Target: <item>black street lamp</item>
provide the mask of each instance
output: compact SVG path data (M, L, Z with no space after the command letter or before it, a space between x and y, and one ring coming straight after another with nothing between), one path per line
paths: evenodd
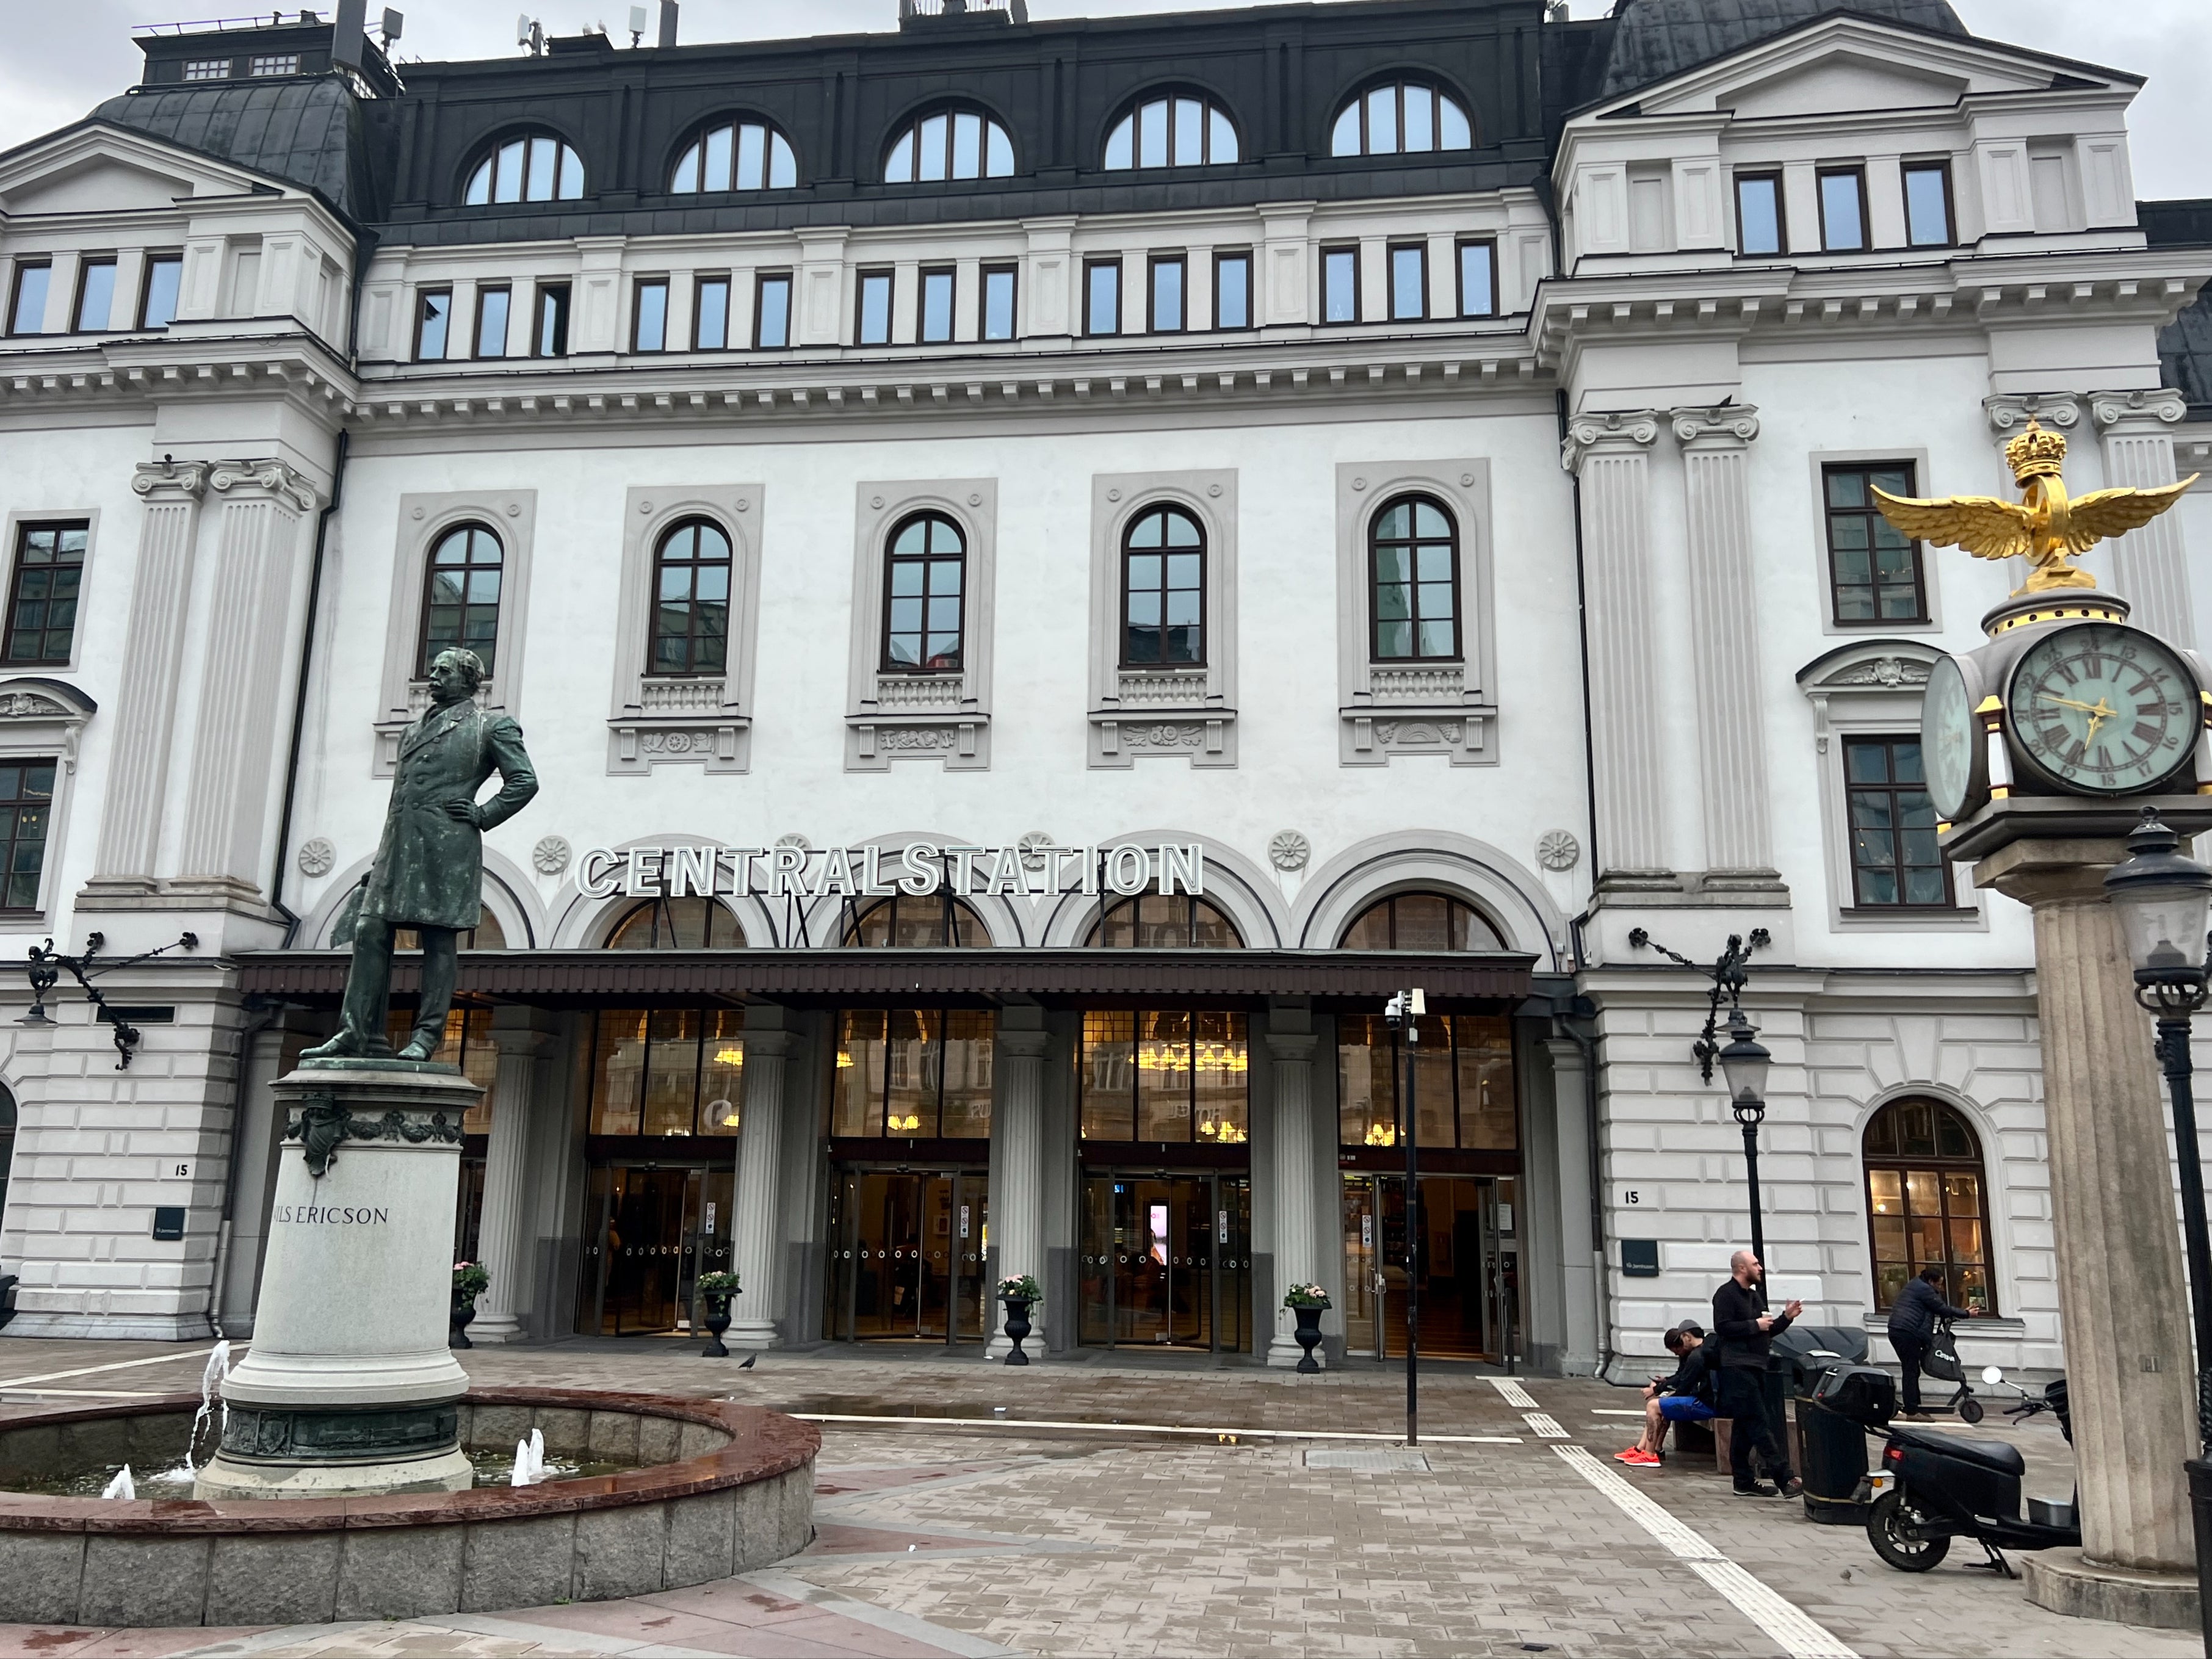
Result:
M1421 1236L1419 1209L1416 1087L1419 1018L1426 1012L1424 990L1415 988L1393 995L1385 1005L1385 1020L1394 1031L1403 1031L1406 1051L1406 1081L1401 1141L1406 1154L1405 1224L1407 1290L1407 1445L1418 1446L1418 1332L1420 1272L1419 1256Z
M2178 851L2179 836L2148 806L2128 841L2130 857L2107 874L2105 884L2134 966L2135 999L2156 1018L2155 1054L2161 1065L2172 1099L2196 1346L2199 1455L2186 1462L2197 1555L2201 1620L2209 1652L2212 1650L2212 1253L2193 1100L2191 1035L2192 1017L2207 1001L2207 917L2212 917L2212 870Z
M1771 1057L1769 1049L1756 1041L1756 1030L1739 1008L1732 1008L1728 1043L1718 1050L1717 1060L1729 1094L1731 1109L1742 1133L1747 1163L1751 1250L1764 1263L1765 1259L1762 1209L1759 1186L1758 1133L1765 1112L1764 1090Z

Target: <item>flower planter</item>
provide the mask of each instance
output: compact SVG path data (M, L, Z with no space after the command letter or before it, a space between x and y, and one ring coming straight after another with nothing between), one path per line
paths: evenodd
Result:
M1317 1374L1323 1369L1314 1358L1314 1351L1321 1341L1320 1319L1323 1310L1318 1307L1297 1307L1293 1309L1296 1322L1294 1337L1303 1351L1296 1369L1299 1373Z
M708 1293L702 1299L703 1326L708 1334L708 1342L702 1352L702 1357L726 1358L730 1356L721 1339L732 1320L730 1296Z
M472 1349L473 1345L466 1334L466 1328L477 1316L475 1299L455 1295L450 1316L449 1336L449 1348L465 1350Z
M1033 1329L1029 1316L1032 1303L1028 1298L1003 1297L1006 1312L1004 1330L1012 1346L1003 1362L1007 1365L1027 1365L1032 1363L1023 1349L1023 1343Z

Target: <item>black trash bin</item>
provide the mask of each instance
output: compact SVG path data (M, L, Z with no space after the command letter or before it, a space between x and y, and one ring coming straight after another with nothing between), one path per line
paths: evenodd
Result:
M1798 1420L1803 1461L1804 1504L1808 1520L1820 1524L1864 1526L1871 1505L1866 1486L1869 1468L1866 1439L1867 1431L1884 1426L1894 1413L1895 1384L1889 1373L1877 1367L1837 1364L1822 1368L1810 1391L1798 1401Z

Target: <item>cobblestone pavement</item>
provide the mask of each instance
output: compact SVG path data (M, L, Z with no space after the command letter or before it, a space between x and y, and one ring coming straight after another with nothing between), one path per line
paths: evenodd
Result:
M2020 1586L1970 1565L1965 1548L1924 1577L1887 1570L1856 1529L1814 1527L1798 1505L1737 1499L1710 1467L1626 1471L1610 1456L1634 1435L1635 1393L1584 1382L1492 1379L1456 1365L1423 1372L1421 1456L1403 1453L1403 1373L1360 1363L1314 1379L1249 1365L1115 1354L1012 1370L933 1348L765 1354L750 1372L672 1340L475 1350L464 1361L479 1381L714 1394L835 1419L825 1423L813 1547L763 1574L635 1601L513 1611L495 1617L262 1632L0 1630L3 1656L480 1655L493 1659L599 1654L1182 1656L1648 1656L2146 1659L2202 1653L2195 1636L2065 1620L2027 1605ZM205 1346L0 1341L0 1418L196 1382ZM2028 1457L2030 1492L2066 1492L2071 1456L2053 1425L2004 1426L1994 1414L1977 1432L2011 1438ZM27 1384L21 1379L147 1358L155 1362Z

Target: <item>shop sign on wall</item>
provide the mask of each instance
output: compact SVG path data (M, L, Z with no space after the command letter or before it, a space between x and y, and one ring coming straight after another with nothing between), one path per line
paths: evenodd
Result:
M815 898L933 895L945 890L956 896L1056 896L1067 894L1133 896L1154 889L1162 894L1203 893L1203 849L1200 844L981 847L917 842L895 851L875 847L816 848L791 845L753 848L705 845L587 849L577 861L579 887L586 898L734 896Z

